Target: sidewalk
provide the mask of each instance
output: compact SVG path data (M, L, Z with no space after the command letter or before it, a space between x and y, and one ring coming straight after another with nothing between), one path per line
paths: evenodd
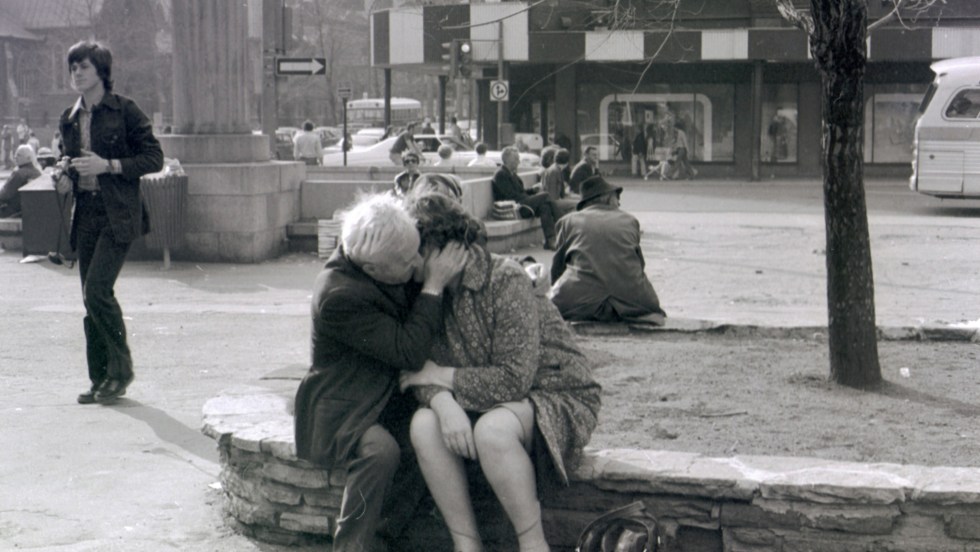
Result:
M0 548L63 551L146 550L201 551L286 550L236 536L220 518L216 443L199 433L202 404L223 390L242 383L253 384L273 372L303 370L309 361L309 289L323 261L311 255L291 255L255 266L175 262L169 271L162 270L162 261L128 262L115 289L125 312L136 368L136 381L125 399L110 407L77 405L74 397L88 385L84 365L83 311L77 271L46 263L22 264L19 252L0 252L0 303L2 338L0 368L7 399L0 408L0 482ZM673 325L678 328L730 325L778 329L826 326L823 220L821 215L778 214L750 215L645 212L637 214L644 231L643 246L649 274ZM889 329L957 324L975 327L980 319L980 219L959 217L883 217L871 219L878 324ZM550 252L534 249L520 251L549 263Z

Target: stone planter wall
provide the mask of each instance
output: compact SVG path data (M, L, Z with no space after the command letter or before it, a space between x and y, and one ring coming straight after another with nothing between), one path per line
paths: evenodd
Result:
M573 550L578 534L589 521L605 510L641 499L660 520L664 549L736 552L858 551L933 552L939 551L980 552L980 469L849 463L807 458L757 457L710 458L691 453L623 449L615 450L589 450L572 475L573 485L543 499L546 532L553 550ZM295 543L328 539L338 510L345 475L342 470L329 472L294 458L291 388L278 391L257 387L238 387L206 402L203 413L203 432L216 440L220 450L227 512L240 529L261 540ZM402 550L449 550L444 528L429 513L421 513ZM501 512L484 513L481 501L481 520L489 518L491 549L513 550L512 534Z

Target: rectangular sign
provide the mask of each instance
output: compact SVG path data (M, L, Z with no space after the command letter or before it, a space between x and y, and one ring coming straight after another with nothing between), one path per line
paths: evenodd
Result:
M276 74L280 76L295 75L321 75L325 74L326 62L325 58L276 58Z

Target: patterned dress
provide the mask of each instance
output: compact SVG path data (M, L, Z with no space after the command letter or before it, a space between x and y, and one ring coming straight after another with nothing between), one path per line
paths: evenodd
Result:
M456 368L453 385L455 399L463 409L473 412L487 411L500 403L530 399L534 407L536 428L546 447L550 458L562 483L568 484L566 464L586 445L597 423L601 388L593 379L589 362L575 345L575 338L554 305L546 298L533 292L531 281L521 266L508 258L491 254L479 246L471 245L460 287L448 294L444 307L445 332L437 338L430 354L435 363ZM437 391L431 387L419 391L424 405Z

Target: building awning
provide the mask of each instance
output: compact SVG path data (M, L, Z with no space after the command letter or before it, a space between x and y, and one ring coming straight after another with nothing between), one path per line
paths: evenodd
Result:
M5 15L4 17L0 17L0 40L5 39L20 40L39 41L43 39L40 36L31 32L26 29L14 18Z

